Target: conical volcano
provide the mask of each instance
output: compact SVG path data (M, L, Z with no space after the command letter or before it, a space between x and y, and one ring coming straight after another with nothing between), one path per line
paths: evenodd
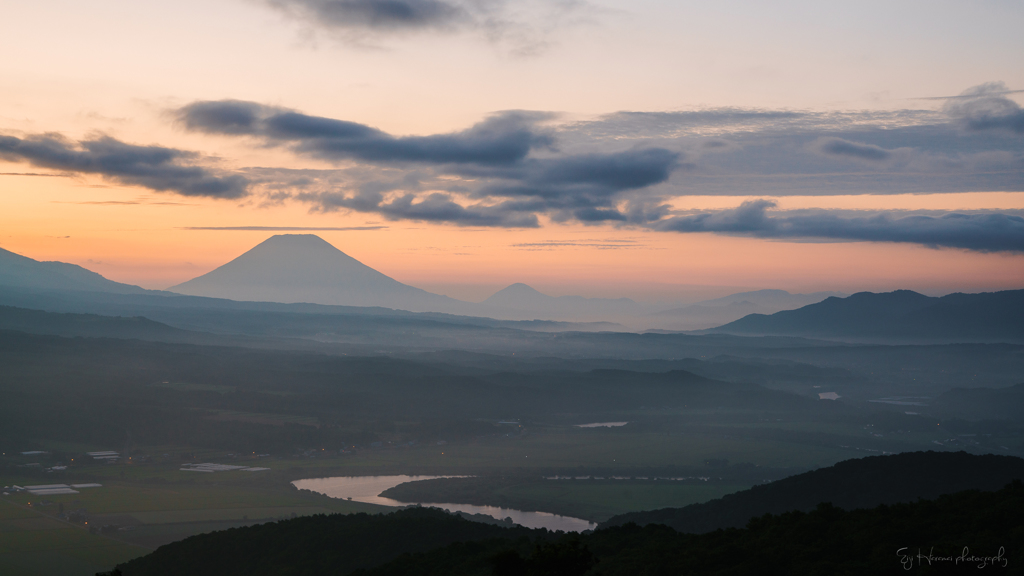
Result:
M168 289L181 294L232 299L233 300L361 306L380 306L405 310L449 312L463 308L466 303L403 284L361 263L314 234L284 234L271 237L240 256L208 273Z

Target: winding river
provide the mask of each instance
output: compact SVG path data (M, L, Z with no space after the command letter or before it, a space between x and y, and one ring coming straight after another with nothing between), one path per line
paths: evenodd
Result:
M451 477L453 476L419 476L396 475L392 476L369 476L316 478L297 480L292 483L296 488L308 490L336 498L349 499L353 501L390 506L406 506L414 504L445 509L452 512L459 511L471 514L485 514L498 519L510 518L517 524L530 528L544 528L555 531L578 532L595 528L596 524L587 520L542 512L532 512L489 506L481 506L453 503L409 503L379 496L381 492L405 482Z

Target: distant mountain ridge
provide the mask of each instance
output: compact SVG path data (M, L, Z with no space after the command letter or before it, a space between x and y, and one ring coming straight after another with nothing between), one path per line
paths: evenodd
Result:
M763 289L759 290L736 293L724 297L698 302L690 306L710 307L719 306L726 306L746 302L757 306L792 307L798 307L819 302L829 297L844 297L848 294L830 291L801 294L796 294L780 289ZM660 312L658 314L670 314L674 312L686 310L691 307L686 307Z
M739 319L751 314L769 314L785 310L790 310L820 302L829 297L844 297L848 294L837 292L818 292L806 294L795 294L779 289L763 289L732 294L724 297L699 302L683 307L660 310L648 316L655 318L659 328L681 330L695 330L709 328Z
M590 298L572 295L558 296L549 296L523 283L514 283L487 298L481 304L487 306L543 314L553 317L565 318L570 317L585 317L592 318L642 314L649 310L652 306L642 304L628 298Z
M830 297L821 302L794 310L778 312L770 315L752 314L709 331L718 333L772 335L794 335L814 337L889 338L967 340L979 341L1024 340L1024 290L1018 290L973 294L957 293L938 298L926 296L909 290L898 290L890 293L861 292L845 298Z
M471 304L433 293L401 283L363 264L317 236L309 234L283 234L273 236L231 261L203 275L167 289L179 294L251 301L357 306L379 306L413 311L462 312L471 308Z
M0 285L23 288L101 292L125 294L138 294L150 292L140 287L111 281L96 273L76 265L60 262L38 261L0 248Z
M0 330L8 330L43 335L54 335L66 337L99 337L177 342L193 341L199 339L211 343L215 341L210 335L182 330L140 316L130 317L107 316L91 314L56 313L0 305Z

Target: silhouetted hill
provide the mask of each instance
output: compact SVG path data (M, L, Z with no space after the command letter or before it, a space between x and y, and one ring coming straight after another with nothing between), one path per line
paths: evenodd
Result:
M380 306L405 310L445 312L469 309L472 305L401 283L361 263L315 235L284 234L273 236L231 261L208 273L168 289L176 293L236 300L290 303L308 303L353 306Z
M753 314L710 331L740 334L766 334L866 338L876 337L891 338L987 341L1010 340L1015 341L1024 340L1024 290L974 294L953 294L938 298L930 297L908 290L886 293L858 293L846 298L829 298L819 303L769 315Z
M631 513L616 516L601 524L601 528L628 524L664 524L682 532L703 533L720 529L745 526L750 519L767 514L779 514L793 510L810 511L821 502L828 502L837 507L849 510L918 500L970 489L995 490L1013 480L1024 478L1024 459L1009 456L983 455L929 451L847 460L831 466L755 487L704 503L683 507Z
M413 508L384 515L352 514L320 515L228 530L196 536L160 547L153 553L119 566L125 576L178 576L186 574L194 576L250 576L298 574L320 575L347 574L357 569L375 566L406 553L423 552L455 542L468 542L492 538L546 535L546 531L503 527L469 521L439 510Z
M962 573L986 566L1004 573L1024 543L1024 485L1016 481L996 491L965 491L928 500L849 512L823 503L812 511L767 515L751 520L745 529L719 531L707 534L684 534L661 525L611 527L580 535L475 524L434 510L404 510L387 515L317 516L199 535L162 547L151 554L118 566L123 576L206 575L287 576L355 575L364 576L527 576L742 575L789 574L853 575L899 573L912 569L928 574ZM918 551L936 558L932 565L917 556Z
M657 315L684 316L689 314L696 309L702 309L728 307L740 305L761 308L773 308L777 310L792 309L820 302L830 297L845 297L845 295L835 292L819 292L807 294L792 294L785 290L773 289L763 289L754 291L742 292L719 298L698 302L689 306L659 311Z
M95 291L128 294L141 294L149 291L136 286L111 281L96 273L76 265L60 262L41 262L0 248L0 286L5 286L37 289Z
M1015 561L1012 554L1024 544L1024 529L1018 517L1024 510L1024 485L1017 481L996 492L965 491L931 500L847 512L829 505L820 505L809 513L793 512L753 519L746 528L698 535L680 533L659 525L614 527L579 536L568 535L554 542L506 541L489 540L454 544L428 553L404 555L376 569L355 572L360 576L542 576L634 576L639 575L712 576L813 575L846 576L907 573L938 574L975 573L980 567L1002 572Z
M819 302L829 297L845 297L845 294L834 292L820 292L808 294L792 294L784 290L764 289L733 294L725 297L698 302L691 305L659 311L648 315L652 324L662 329L681 330L698 330L720 325L737 320L751 314L769 314L784 310L790 310Z

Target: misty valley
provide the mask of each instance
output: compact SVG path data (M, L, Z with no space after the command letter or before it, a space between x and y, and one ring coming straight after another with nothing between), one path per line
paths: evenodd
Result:
M280 236L187 286L186 292L144 290L110 281L77 267L0 252L0 562L10 574L671 574L755 574L763 557L787 573L873 573L902 569L896 553L902 547L964 548L1017 563L1024 538L1019 522L1024 457L1024 290L930 298L913 292L795 295L745 293L775 311L721 318L721 325L666 330L678 307L647 327L651 310L617 301L583 301L558 307L520 287L480 305L444 299L397 282L345 256L330 271L304 257L308 247L341 253L316 238ZM304 297L287 299L288 282L304 285ZM316 296L352 279L333 301ZM828 555L835 546L850 546L851 556ZM705 322L715 302L697 306ZM345 290L365 297L345 304Z
M505 0L0 0L0 461L0 576L812 576L1024 574L1024 53L1024 2Z

